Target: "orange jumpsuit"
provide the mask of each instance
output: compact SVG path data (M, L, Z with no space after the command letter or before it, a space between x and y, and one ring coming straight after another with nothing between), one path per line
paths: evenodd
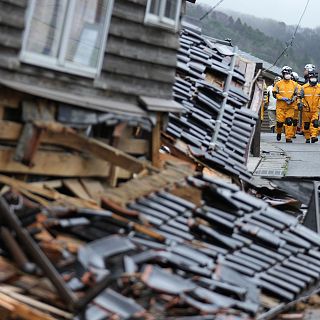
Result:
M317 85L312 86L308 83L303 85L300 92L301 102L303 103L302 118L304 129L304 134L306 139L310 139L310 137L317 137L318 135L319 122L320 96L320 84L315 84Z
M298 94L298 87L297 83L292 80L287 80L283 79L274 84L273 95L277 100L276 107L277 129L277 134L281 134L284 123L285 125L285 131L286 139L291 139L294 135L293 123L294 115L294 102ZM288 98L289 102L283 101L283 98Z
M293 125L294 135L295 137L297 130L297 128L299 120L299 115L300 111L298 109L298 99L297 99L293 102L294 108ZM302 86L297 83L298 90L298 94L299 96Z

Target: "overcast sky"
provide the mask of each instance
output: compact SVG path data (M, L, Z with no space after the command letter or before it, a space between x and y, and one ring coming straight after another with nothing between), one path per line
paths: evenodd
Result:
M268 0L264 1L258 0L225 0L222 4L217 7L217 10L224 8L264 18L271 18L275 20L284 22L291 25L296 25L298 22L305 6L307 0ZM300 26L313 28L314 27L320 26L320 0L311 0ZM212 6L218 2L218 0L197 0L196 3L203 4L207 4Z

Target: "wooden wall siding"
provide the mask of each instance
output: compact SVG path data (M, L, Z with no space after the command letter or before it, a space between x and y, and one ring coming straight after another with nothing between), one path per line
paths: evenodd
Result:
M119 56L115 55L109 54L103 65L103 71L107 71L107 75L113 73L121 75L125 75L141 79L149 79L154 81L158 81L172 84L175 73L173 68L155 64L155 63L140 61L137 64L137 60Z
M25 8L27 5L28 0L4 0L2 1L3 3L12 4L18 7Z
M154 44L148 44L139 42L135 40L127 39L122 38L117 36L109 35L108 45L107 49L109 54L120 56L124 58L127 58L140 61L149 62L158 65L167 66L172 68L176 68L176 49L172 49L155 46Z
M60 90L91 97L95 96L136 103L137 96L142 95L164 98L172 98L172 86L174 82L176 62L176 53L179 46L178 34L170 31L144 25L144 17L147 0L115 0L104 61L100 77L96 79L86 78L18 62L22 43L22 38L25 22L25 13L28 0L0 0L0 77L30 83L52 89Z
M22 43L22 34L24 27L25 21L25 12L27 5L27 0L0 0L0 68L6 68L4 69L14 70L18 69L20 65L19 58L19 54L21 49ZM0 72L0 77L3 76Z
M11 4L7 2L8 3L4 2L0 3L0 24L9 26L11 27L20 29L20 30L24 28L24 17L25 7L23 6L19 6Z

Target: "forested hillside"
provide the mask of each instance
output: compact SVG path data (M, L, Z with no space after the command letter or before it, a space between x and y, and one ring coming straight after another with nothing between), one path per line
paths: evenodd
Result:
M295 28L294 26L287 26L284 22L279 22L269 19L262 19L230 11L226 12L215 11L201 21L202 30L204 34L221 39L231 38L233 44L238 46L242 50L252 54L271 63L275 61L290 40ZM294 44L280 60L277 64L280 67L285 64L290 66L301 75L303 68L306 63L312 63L319 67L320 59L320 28L314 29L299 28ZM197 19L203 15L206 11L207 7L199 5L188 6L188 14Z

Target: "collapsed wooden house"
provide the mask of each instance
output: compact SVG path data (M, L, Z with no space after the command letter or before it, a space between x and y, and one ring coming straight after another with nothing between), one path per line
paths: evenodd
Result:
M34 153L41 141L48 143L41 133L48 122L57 122L74 128L90 137L99 138L109 145L135 156L143 156L157 166L159 162L160 130L168 112L181 112L181 106L173 100L172 91L175 75L179 35L180 17L186 1L160 1L148 0L84 0L78 1L30 0L0 0L0 139L3 143L0 152L0 171L9 173L68 176L112 176L113 184L117 177L128 177L140 169L131 171L128 162L120 165L119 157L107 156L96 153L94 158L86 158L61 150L50 148ZM81 142L59 136L70 149L90 151ZM35 121L42 124L42 129L33 127ZM50 143L62 145L54 138ZM18 146L16 150L12 147L14 141ZM8 161L14 158L21 163ZM119 171L113 164L123 168Z
M11 257L17 269L1 256L0 261L0 318L19 316L24 319L70 319L81 313L89 319L98 314L102 319L117 316L125 318L158 319L154 302L160 302L162 316L196 316L202 314L199 319L208 319L206 313L214 315L223 310L222 318L248 319L259 310L260 314L274 312L318 284L320 277L318 270L301 270L302 254L312 262L319 257L320 238L300 227L295 219L269 207L266 203L246 194L233 185L202 175L194 176L194 166L217 167L230 178L237 174L242 179L248 178L245 171L245 161L255 118L261 98L261 91L254 81L255 65L238 60L235 73L229 71L230 50L189 31L182 33L179 41L178 28L185 1L123 0L40 0L0 0L0 172L16 175L17 180L0 174L1 195L0 199L1 239L7 239L0 254ZM183 127L174 122L185 120L172 114L181 111L200 114L205 125L217 116L217 109L210 114L202 108L221 103L227 73L232 73L233 83L240 91L234 89L228 101L234 107L222 121L226 130L233 121L250 122L245 141L240 145L231 134L221 131L219 139L225 158L205 159L199 149L189 117ZM110 286L108 275L100 282L89 264L76 275L74 265L83 260L99 238L113 249L124 244L125 250L109 261L119 271L124 253L125 274L116 275L116 285ZM181 161L158 172L161 128L170 112L169 126L164 136L170 140L171 151L186 151L184 166ZM96 181L87 179L96 176L114 186L118 179L140 174L147 170L154 174L131 180L117 188L107 189ZM256 279L263 292L262 302L251 299L250 292L256 292L256 283L250 286L245 275ZM283 284L290 268L303 273L301 280L289 277L292 284ZM193 105L194 83L200 84L194 97L207 98L201 109ZM173 278L179 285L174 292L162 287L172 283ZM206 146L211 140L211 126L202 142ZM221 263L226 265L227 279L221 276ZM47 177L76 177L80 179L47 179ZM203 293L214 300L203 304ZM101 256L110 254L104 244ZM258 263L256 257L265 256L265 262ZM245 110L250 97L252 111ZM263 249L261 242L269 246L270 250ZM243 274L230 273L232 268ZM133 294L122 291L122 285ZM152 256L140 259L144 253ZM40 267L43 274L34 273ZM165 275L165 281L155 281ZM187 283L192 288L181 289ZM210 281L220 273L221 278ZM141 161L137 156L153 162ZM102 268L102 275L109 265Z

